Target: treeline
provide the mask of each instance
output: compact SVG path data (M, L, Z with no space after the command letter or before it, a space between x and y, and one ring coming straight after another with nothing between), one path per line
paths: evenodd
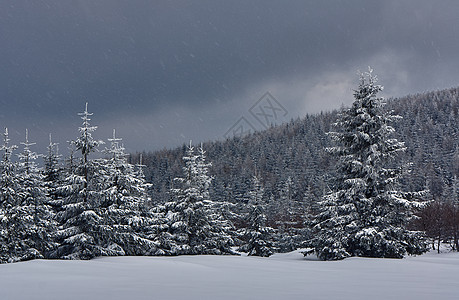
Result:
M129 164L120 141L113 131L113 137L108 139L110 145L102 150L105 154L105 158L92 159L91 154L99 149L104 142L93 138L92 133L98 128L89 124L91 114L87 110L87 105L86 110L80 114L84 124L79 128L80 136L71 141L72 150L70 156L63 161L57 150L57 144L50 139L47 152L44 156L44 168L39 167L37 163L38 154L31 150L34 143L29 142L27 131L22 151L18 155L19 160L13 160L17 146L11 145L7 128L3 134L2 157L0 164L0 263L20 261L39 258L89 259L96 256L134 254L153 248L154 244L140 234L138 226L150 219L148 214L143 211L148 185L144 180L142 166Z
M23 261L39 258L52 259L89 259L102 256L137 255L162 255L235 254L232 247L238 246L254 255L270 255L274 249L273 234L266 226L258 185L250 194L244 210L247 214L246 231L238 232L231 221L234 208L231 204L212 201L209 191L213 178L207 174L211 164L206 161L206 153L202 146L197 149L190 144L182 158L184 163L181 174L174 178L174 186L170 188L168 202L153 205L147 192L155 186L145 180L141 155L136 164L129 163L121 138L117 137L115 131L104 148L105 141L94 139L93 134L97 127L90 124L91 116L86 105L85 111L79 114L83 122L79 129L80 135L70 142L71 150L70 155L64 159L58 153L57 144L50 139L42 168L36 162L40 156L32 150L34 143L30 142L27 131L17 160L13 159L18 147L10 143L8 128L3 132L3 143L0 147L2 155L0 163L0 263ZM94 151L105 153L103 158L94 158Z
M319 199L332 184L335 159L322 150L330 145L330 139L325 134L331 130L331 125L336 119L338 111L314 115L308 115L301 119L293 120L286 124L274 127L262 132L256 132L241 138L237 137L222 141L210 142L203 145L213 166L210 172L216 178L212 189L213 199L220 200L232 198L242 199L250 185L250 179L256 168L259 172L267 193L278 199L281 188L290 178L294 187L293 199L301 202L307 193L311 195L308 200ZM459 88L387 100L387 110L391 109L403 118L393 124L395 137L405 142L407 151L401 155L401 160L411 163L410 173L405 176L400 184L405 186L408 190L420 190L429 189L433 198L443 201L453 201L458 198L459 174L458 116L459 104ZM151 190L152 201L159 203L167 201L169 189L173 178L180 174L183 163L181 159L186 150L186 145L176 149L151 152L143 152L146 176L149 182L156 182L155 187ZM140 153L131 155L132 161L138 160Z
M234 246L250 255L269 256L274 252L290 251L305 246L323 260L340 259L351 256L398 257L425 252L425 235L436 241L451 241L453 248L457 249L458 226L457 222L459 155L457 135L458 89L449 90L391 100L387 104L377 94L381 89L371 72L363 74L352 106L339 112L323 113L241 137L195 146L191 144L174 150L128 155L114 131L107 144L92 135L98 127L89 125L91 115L86 108L81 114L80 135L70 142L72 150L65 159L58 154L57 145L50 139L43 167L37 165L38 156L33 150L27 133L17 160L13 159L18 147L10 144L8 129L4 130L0 166L0 262L12 262L40 258L67 259L89 259L99 256L132 255L232 254ZM94 158L93 152L102 151L106 157Z
M219 202L230 202L237 206L241 203L247 202L247 195L250 190L253 174L257 171L264 188L263 198L266 204L267 223L273 228L280 229L285 227L288 219L297 220L290 226L297 227L303 222L301 210L291 210L294 207L309 211L315 211L321 198L336 186L336 158L323 150L332 145L327 133L331 130L339 112L335 111L316 115L308 115L262 132L256 132L243 137L236 137L221 141L205 143L204 146L213 165L209 172L214 178L210 193L213 200ZM433 200L443 203L459 203L459 130L458 121L459 99L459 88L406 96L402 98L387 100L386 110L403 117L392 124L395 130L394 137L405 142L406 151L400 154L398 159L408 172L397 182L400 188L410 191L429 190L427 194L423 196L423 200ZM183 163L181 158L187 149L185 145L177 149L143 153L146 179L150 182L156 182L150 191L152 204L165 203L170 197L169 190L175 177L180 174ZM129 157L133 161L138 160L140 152ZM236 226L243 227L242 221L234 220Z

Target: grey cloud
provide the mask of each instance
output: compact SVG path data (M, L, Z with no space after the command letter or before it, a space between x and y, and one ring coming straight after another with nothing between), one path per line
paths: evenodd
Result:
M72 137L79 123L76 114L88 100L94 113L94 123L100 124L101 136L110 134L111 128L125 126L125 142L133 150L175 145L189 138L208 139L219 137L266 91L270 90L289 109L292 117L309 112L332 109L352 100L351 87L356 81L356 71L371 65L379 76L388 96L395 96L456 85L459 66L459 4L455 1L370 1L366 0L344 1L148 1L81 0L77 1L0 1L0 66L0 125L14 127L21 133L25 127L33 127L41 141L46 131L56 131L61 142ZM154 140L153 144L142 141L145 137Z

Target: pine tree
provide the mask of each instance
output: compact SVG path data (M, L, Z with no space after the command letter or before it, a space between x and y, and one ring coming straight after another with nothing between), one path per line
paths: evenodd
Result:
M9 137L8 130L6 127L3 136L3 144L0 149L3 153L2 158L0 165L0 169L1 173L0 182L1 191L0 196L0 208L5 209L12 204L14 204L16 199L18 199L22 196L19 192L19 184L17 176L16 178L17 164L12 161L12 155L13 151L17 149L17 145L9 145Z
M276 233L276 247L279 252L289 252L295 250L297 247L299 236L300 228L302 228L304 224L302 219L303 213L301 212L302 208L296 200L294 202L295 186L291 177L289 176L282 184L279 190L279 197L277 201L270 201L271 207L271 215L275 216Z
M51 236L54 232L56 227L50 208L46 205L47 199L47 192L43 182L43 176L35 161L39 157L36 153L30 150L30 146L35 144L28 141L28 132L26 129L26 135L25 142L21 143L24 147L23 152L18 155L20 160L18 164L11 161L12 150L17 147L8 145L8 133L5 129L4 140L4 144L1 149L4 151L3 160L1 164L2 174L2 185L5 189L1 196L6 196L2 202L2 216L1 221L2 233L1 238L0 261L7 262L21 261L36 258L44 258L55 246Z
M224 213L227 212L229 204L223 201L217 202L211 200L210 189L214 178L209 175L209 169L213 163L207 162L206 153L201 142L200 146L197 150L197 155L196 164L198 176L198 180L199 191L203 198L204 208L210 223L212 233L211 238L207 242L207 248L212 248L214 249L207 252L217 254L233 253L228 247L234 243L231 233L234 228L232 223Z
M359 88L354 92L355 100L352 107L342 112L334 125L340 131L328 133L338 145L327 150L339 157L336 191L326 195L321 203L321 213L317 215L315 227L318 231L314 241L315 251L319 258L325 260L341 259L350 256L363 256L401 258L407 253L412 254L421 253L425 250L424 243L418 233L408 231L404 225L410 220L412 207L421 204L413 200L414 193L404 193L397 190L397 182L404 168L397 166L396 157L405 150L404 144L389 136L395 131L389 124L399 118L391 112L383 112L384 100L376 95L382 90L382 86L376 84L377 79L370 71L361 75Z
M103 192L106 186L107 176L103 171L104 169L103 162L89 159L90 154L96 151L99 145L103 144L103 141L95 140L91 134L98 128L89 124L91 113L88 112L87 105L84 112L79 114L83 121L82 125L79 129L80 135L76 140L71 143L80 154L81 156L73 168L68 170L69 171L61 187L57 190L62 196L62 207L57 216L61 226L57 236L60 245L57 250L52 253L52 258L79 259L89 259L97 256L114 255L123 255L124 251L118 244L106 243L103 221L103 216L99 215L99 209L105 200Z
M53 206L59 206L59 197L57 193L57 188L62 182L62 172L63 170L60 164L61 155L59 155L58 147L58 143L53 143L51 134L49 134L49 143L47 147L47 152L44 156L44 176L43 180L48 191L50 198L49 203Z
M100 207L95 211L104 219L100 222L104 232L103 238L105 239L104 244L116 244L122 247L124 251L127 255L142 255L151 254L156 251L156 245L151 241L140 236L139 234L142 230L142 226L149 223L149 214L140 214L147 199L146 190L149 186L144 180L142 169L138 164L137 170L134 165L128 163L125 149L120 143L122 139L116 137L116 133L113 129L113 137L107 140L110 142L110 148L105 149L105 153L109 156L103 162L106 179L104 194L104 199Z
M263 199L264 190L259 178L255 175L252 180L253 188L249 193L249 198L248 207L249 211L247 215L247 227L244 236L246 243L239 248L239 251L247 252L249 256L257 256L268 257L273 254L273 248L272 237L273 229L266 226L267 217L266 217Z
M0 149L3 153L0 165L0 218L0 263L10 262L11 258L15 259L22 254L22 249L25 248L21 245L16 245L14 234L13 222L15 224L13 208L19 204L23 196L20 186L20 181L16 175L17 169L17 164L12 161L12 153L18 147L15 145L9 145L9 141L10 141L7 128L6 127L3 136L3 144Z
M297 224L295 219L296 215L296 209L294 201L295 186L291 177L289 176L285 182L283 182L282 186L279 193L280 199L281 204L282 202L282 214L281 225L288 231Z
M209 197L209 189L212 178L207 175L209 165L205 161L205 152L201 149L197 156L194 152L194 148L190 144L184 157L185 165L183 168L184 174L184 178L175 178L179 187L172 190L174 196L174 200L165 204L163 221L166 223L158 226L157 241L162 249L158 254L176 255L185 254L228 254L232 253L231 249L232 241L224 225L225 223L218 211L215 210Z

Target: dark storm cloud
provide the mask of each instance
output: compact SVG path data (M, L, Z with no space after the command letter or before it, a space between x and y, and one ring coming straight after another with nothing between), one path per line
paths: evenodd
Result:
M178 145L190 138L200 140L219 138L265 91L271 91L285 106L293 117L309 112L332 109L350 101L357 71L372 65L386 88L387 95L394 96L457 85L459 65L459 4L455 1L167 1L116 1L112 0L90 1L0 1L0 125L13 127L20 133L26 127L32 127L40 138L48 131L56 132L61 142L74 137L80 121L76 115L86 101L90 101L90 109L95 112L94 122L100 125L101 135L109 135L112 127L119 128L130 150Z

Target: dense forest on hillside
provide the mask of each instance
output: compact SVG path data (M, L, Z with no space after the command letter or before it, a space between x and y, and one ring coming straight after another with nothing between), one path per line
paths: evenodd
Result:
M338 111L309 115L279 126L274 126L267 130L253 133L243 137L235 137L222 141L210 142L202 144L212 165L209 171L214 178L211 189L211 198L215 201L225 201L236 204L247 201L253 175L257 172L265 190L264 199L268 204L268 221L272 226L287 213L288 207L296 204L313 209L317 200L333 186L334 158L322 150L332 144L326 133L330 131L331 125L337 118ZM396 139L405 142L407 150L401 157L410 171L400 183L402 190L412 191L429 190L428 199L458 201L459 183L459 139L458 130L459 88L445 90L407 96L402 98L387 100L387 109L392 110L403 118L394 124ZM173 184L173 179L181 174L183 165L182 158L186 150L186 145L176 149L142 153L147 181L155 183L150 191L153 204L164 203L171 198L169 191ZM130 155L133 162L138 161L139 153Z
M8 128L4 130L0 171L0 263L20 261L37 258L90 259L96 256L234 254L233 246L250 255L264 256L306 247L305 255L313 251L320 259L329 260L358 256L402 258L407 254L420 254L426 251L425 234L440 247L441 241L451 242L452 249L459 249L458 175L459 168L458 125L458 88L386 101L377 95L382 88L370 71L361 75L360 87L354 92L355 100L351 107L333 112L309 116L245 136L193 146L191 142L178 149L128 155L115 131L103 150L104 141L94 139L92 134L98 127L90 125L92 116L86 103L85 111L78 114L82 120L78 137L71 141L72 154L64 159L58 154L57 145L50 140L42 168L36 162L39 155L32 151L27 129L21 153L16 154L17 146L10 143ZM92 157L100 150L105 157ZM412 217L416 212L421 218Z

